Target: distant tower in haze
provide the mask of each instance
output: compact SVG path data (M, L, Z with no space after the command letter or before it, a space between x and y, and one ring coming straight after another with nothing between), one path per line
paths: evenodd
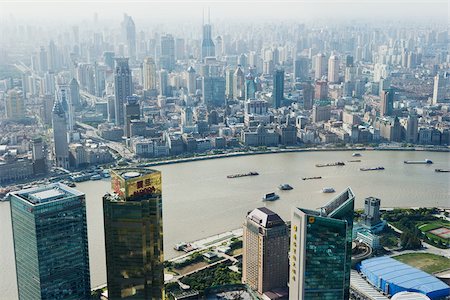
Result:
M385 89L387 90L382 90L381 95L381 97L380 116L389 116L391 115L393 111L394 93L393 89Z
M16 121L25 118L25 107L23 94L21 91L15 90L10 90L5 100L6 110L6 118L10 120Z
M436 105L444 100L445 100L447 91L447 80L448 80L446 75L443 76L439 74L437 74L434 78L433 94L432 103L434 105Z
M126 102L124 105L124 134L126 138L130 138L131 136L131 131L130 127L132 119L133 120L139 120L140 118L140 107L139 100L137 96L131 96L127 97Z
M188 94L191 95L195 94L196 88L196 73L195 69L191 66L187 69L187 84Z
M125 102L128 96L131 96L133 92L132 77L128 62L128 58L115 58L114 83L114 87L115 97L114 101L115 117L115 125L123 125L124 117L123 111Z
M156 65L152 57L147 57L144 61L143 68L144 90L150 91L151 90L156 90L157 85L156 84L157 80L156 69Z
M325 54L321 53L317 54L315 62L315 79L320 79L323 78L321 77L326 75L326 58Z
M43 142L41 137L34 137L32 141L32 153L33 169L33 173L36 174L45 174L47 171L46 156L44 147Z
M235 71L233 77L233 97L237 99L242 100L244 99L245 82L245 78L244 73L240 66L238 66Z
M39 57L39 71L43 73L47 72L49 70L48 65L48 57L47 52L45 48L41 46L40 48Z
M254 99L255 99L256 87L256 85L253 74L251 73L249 73L245 78L245 100Z
M406 136L405 138L407 143L411 143L413 144L417 143L418 137L418 118L416 114L410 114L408 117L407 121L406 130Z
M74 106L73 108L72 102L70 96L71 92L69 86L70 85L59 85L57 86L56 97L56 102L60 102L62 106L66 116L67 127L67 131L70 133L73 132L75 125ZM69 136L69 142L70 140L70 134Z
M215 55L215 47L214 43L212 39L212 28L210 22L210 18L209 9L208 12L208 23L203 25L201 51L202 49L202 60L203 60L207 57L214 57Z
M70 96L71 102L74 108L78 109L81 107L80 94L78 81L74 78L69 82Z
M247 216L243 226L243 249L242 282L249 285L251 288L261 294L274 289L287 287L289 272L289 264L288 260L289 254L289 232L286 223L274 212L264 207L252 210Z
M163 69L159 71L159 95L166 96L170 95L169 94L168 85L168 72L164 69Z
M52 113L53 143L54 141L54 154L56 165L57 167L61 167L65 169L69 169L69 156L68 143L67 128L66 113L61 102L57 99L55 102Z
M124 14L124 18L121 25L122 25L122 31L124 39L128 48L128 55L132 60L136 60L136 31L135 24L131 16Z
M283 99L284 99L284 70L282 69L276 69L273 75L273 90L272 94L273 108L277 108L281 107Z
M338 83L339 81L339 61L338 56L334 55L331 55L328 61L328 82L333 83Z
M175 41L173 36L169 34L168 34L161 36L160 41L161 54L159 60L159 65L161 69L165 69L170 72L174 70L175 66Z
M294 60L294 81L298 80L303 81L307 79L308 78L309 68L309 62L308 58L304 57L300 57Z

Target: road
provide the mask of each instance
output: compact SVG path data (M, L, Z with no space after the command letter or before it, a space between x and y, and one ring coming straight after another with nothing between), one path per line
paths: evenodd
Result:
M115 142L107 140L103 138L98 135L97 129L87 124L79 122L76 122L77 126L79 126L85 129L86 131L85 136L95 141L101 142L103 143L108 147L116 152L121 156L126 159L128 159L133 160L134 154L123 144L119 142Z

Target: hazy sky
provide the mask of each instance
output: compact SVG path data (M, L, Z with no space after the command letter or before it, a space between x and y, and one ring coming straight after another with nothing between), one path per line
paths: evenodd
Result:
M371 0L282 0L278 1L258 0L244 0L213 1L199 0L192 1L184 0L172 1L133 0L129 1L118 0L0 0L0 17L5 18L12 15L17 19L40 20L59 20L73 21L85 19L92 19L94 12L97 12L99 20L121 19L124 12L134 17L136 22L153 22L198 20L202 18L202 10L210 7L212 20L221 20L234 18L251 20L256 19L293 19L300 20L323 19L369 19L380 18L395 21L400 19L430 21L447 23L449 18L449 0L383 0L379 1Z

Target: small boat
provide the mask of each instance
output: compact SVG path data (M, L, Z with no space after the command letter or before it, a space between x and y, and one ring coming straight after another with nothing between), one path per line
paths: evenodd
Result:
M354 157L360 157L363 156L359 153L356 153L356 152L351 155Z
M385 168L381 166L380 167L364 168L360 168L360 171L371 171L380 170L384 170Z
M256 176L260 174L257 172L252 171L252 172L245 173L241 174L228 175L227 178L237 178L249 176Z
M288 184L284 183L286 184L281 184L278 188L281 190L291 190L294 188Z
M429 159L426 159L422 161L411 161L405 160L404 163L407 164L433 164L433 161Z
M450 169L435 169L435 172L446 173L450 172Z
M320 164L316 164L316 167L321 167L336 166L343 166L346 164L343 162L333 162L335 163Z
M280 198L279 197L279 196L273 192L271 193L269 193L265 195L264 196L262 199L264 201L274 201Z
M187 245L188 244L184 242L180 242L182 243L179 243L174 246L174 250L179 251L183 251L183 250Z
M67 182L66 181L66 185L72 188L76 187L76 184L73 182L69 182L71 181Z
M361 160L359 159L355 160L348 160L348 162L361 162Z
M326 187L322 189L322 193L334 193L335 191L335 189L331 187Z
M313 177L303 177L302 180L307 180L320 179L323 177L319 176L315 176Z
M102 177L98 174L94 174L96 175L92 175L90 178L90 180L96 181L94 180L100 180Z

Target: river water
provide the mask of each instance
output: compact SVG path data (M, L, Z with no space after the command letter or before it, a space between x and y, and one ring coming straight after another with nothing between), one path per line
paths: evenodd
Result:
M242 224L247 212L257 207L265 205L288 221L293 207L317 208L329 201L334 195L321 193L322 187L332 187L338 192L350 185L356 196L356 207L362 207L364 198L370 196L379 197L383 207L450 206L450 173L435 173L434 168L450 169L450 154L434 152L370 151L361 151L362 157L352 157L351 152L345 151L336 152L313 152L269 154L218 159L159 166L154 168L162 171L163 185L163 209L165 258L169 259L176 255L172 245L182 241L192 241L237 228ZM106 282L102 205L102 195L110 190L109 180L82 182L75 187L86 194L91 278L93 287ZM17 299L13 246L10 220L9 203L0 203L0 299ZM265 193L276 192L280 195L280 200L264 204L260 199ZM405 165L402 160L423 160L427 158L433 160L434 165ZM225 177L230 174L243 173L256 170L261 175L231 179ZM345 161L346 166L317 168L314 164L332 162ZM384 165L385 171L360 172L359 167L376 167ZM282 183L288 183L295 188L290 191L278 191L277 186ZM301 180L301 177L322 176L320 180ZM360 158L362 162L348 162L346 161Z

